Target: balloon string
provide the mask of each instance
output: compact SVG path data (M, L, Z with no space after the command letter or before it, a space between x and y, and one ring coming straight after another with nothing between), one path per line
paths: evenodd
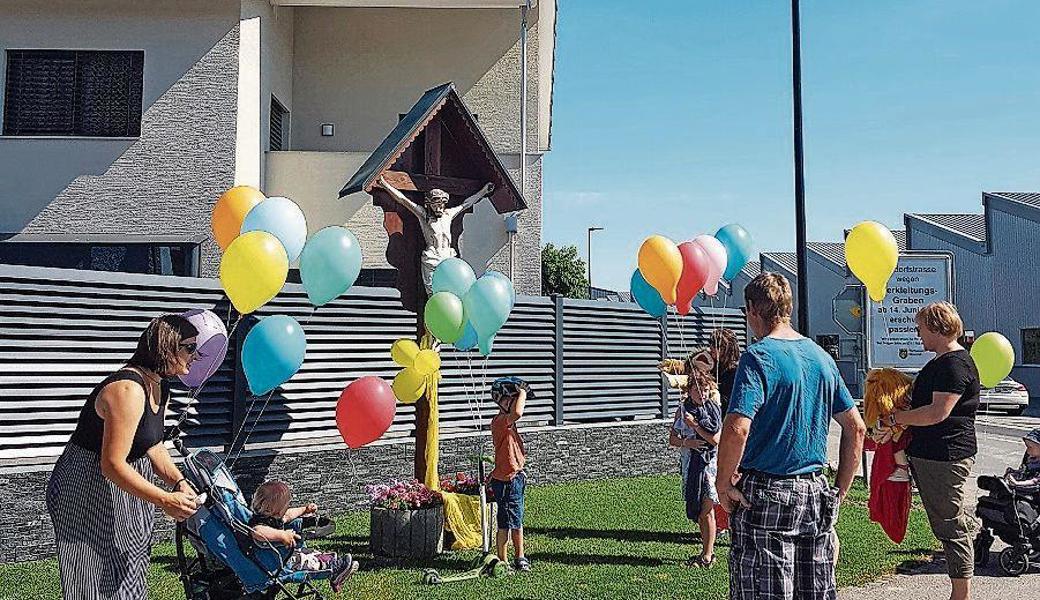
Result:
M229 468L233 470L235 464L242 453L254 429L257 425L270 401L273 396L275 390L273 389L268 394L257 416L238 449L237 453L232 460ZM249 408L238 431L232 443L231 448L234 451L235 442L243 430L248 420L248 418L257 397L254 396Z

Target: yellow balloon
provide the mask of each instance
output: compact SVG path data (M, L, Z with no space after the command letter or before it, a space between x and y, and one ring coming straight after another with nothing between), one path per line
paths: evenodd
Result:
M1009 375L1014 366L1015 356L1013 345L1002 334L995 332L988 332L976 339L971 348L970 353L977 367L982 385L987 388L993 388Z
M413 367L424 376L431 375L440 369L441 361L439 354L434 350L430 349L426 349L419 352L414 361Z
M414 364L416 357L420 352L418 344L412 339L402 338L395 341L392 345L390 350L392 359L398 364L404 367L410 367Z
M846 239L845 246L846 262L853 274L865 285L872 300L880 303L886 296L888 282L897 267L899 253L898 245L891 231L881 224L871 221L865 221L856 225L851 231Z
M400 402L407 404L415 403L422 396L426 389L426 377L420 373L413 367L408 367L400 371L394 379L392 386L395 395Z
M674 305L676 301L676 287L682 274L683 266L682 256L676 244L666 237L658 235L654 235L647 238L640 247L638 255L638 264L639 270L646 282L657 290L666 304Z
M248 314L258 309L275 297L285 284L289 265L287 254L281 242L272 234L262 231L253 231L242 235L235 239L223 254L220 267L220 278L224 289L234 307L242 314Z
M211 226L215 240L222 250L226 250L235 239L239 236L243 222L250 210L265 199L264 193L250 186L236 186L223 193L216 203L212 211Z

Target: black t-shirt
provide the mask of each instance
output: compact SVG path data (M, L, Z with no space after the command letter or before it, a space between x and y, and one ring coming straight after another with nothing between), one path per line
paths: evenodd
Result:
M718 384L720 395L722 411L723 416L727 413L729 399L733 388L736 370L736 366L720 372L718 376Z
M975 429L975 415L979 404L980 382L978 371L974 362L966 350L960 350L941 355L926 364L915 380L911 397L911 408L917 408L931 404L933 392L948 392L962 395L945 421L929 426L915 426L911 428L912 438L906 453L913 457L939 461L956 461L975 456L977 452L977 445Z

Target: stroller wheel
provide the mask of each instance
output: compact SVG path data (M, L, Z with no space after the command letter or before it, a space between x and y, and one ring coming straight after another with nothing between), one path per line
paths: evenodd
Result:
M1006 574L1016 577L1025 573L1030 565L1027 556L1014 547L1010 547L1003 550L999 556L999 560L1001 568Z

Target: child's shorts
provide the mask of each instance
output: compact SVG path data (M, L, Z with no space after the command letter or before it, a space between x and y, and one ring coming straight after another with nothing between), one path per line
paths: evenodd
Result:
M490 483L498 506L497 517L498 529L522 529L524 506L524 496L526 485L526 477L524 471L519 471L512 480L507 482L491 479Z

